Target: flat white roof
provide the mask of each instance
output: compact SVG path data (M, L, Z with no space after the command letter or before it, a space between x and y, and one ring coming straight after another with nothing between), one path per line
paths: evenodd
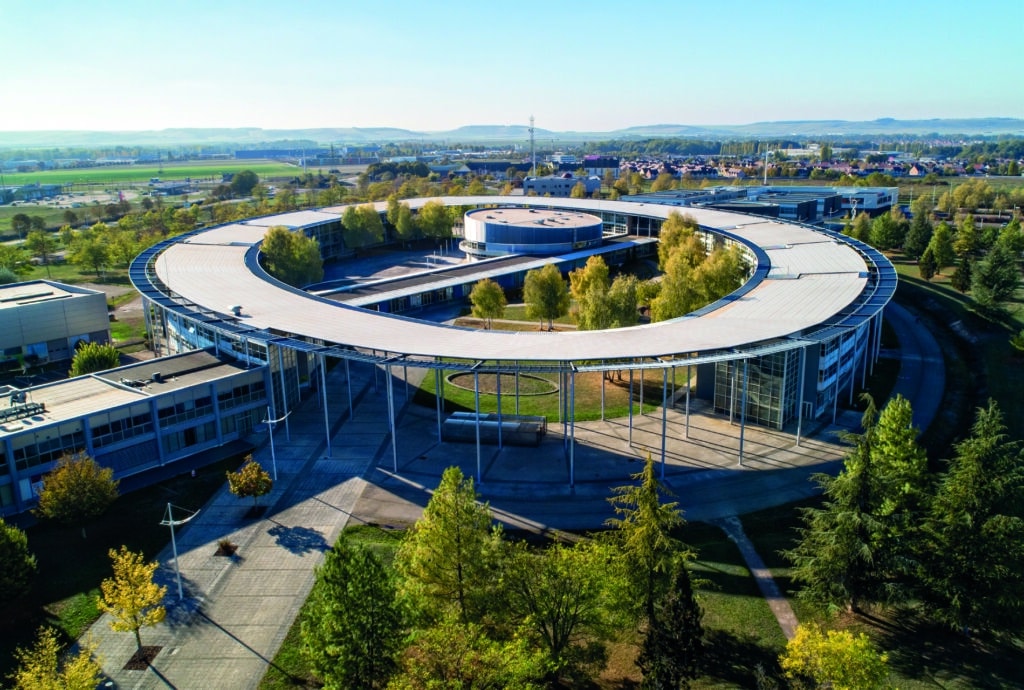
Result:
M742 296L706 314L625 329L567 332L520 332L474 331L394 317L317 299L285 289L249 271L244 262L252 237L252 223L216 228L169 247L156 259L157 276L176 293L215 312L227 312L230 305L242 305L241 323L346 346L407 355L448 357L469 360L569 361L651 357L734 348L791 335L827 322L859 296L867 284L867 264L854 249L810 228L777 221L766 221L720 210L688 208L684 211L704 226L723 229L758 246L766 246L773 273ZM677 207L634 202L516 197L515 205L567 208L594 213L604 211L664 218ZM446 205L501 204L503 197L440 197ZM315 218L338 219L344 206L316 211ZM416 209L431 199L407 200ZM266 227L279 224L271 217L259 220ZM247 241L230 241L234 235ZM384 211L385 201L375 205Z

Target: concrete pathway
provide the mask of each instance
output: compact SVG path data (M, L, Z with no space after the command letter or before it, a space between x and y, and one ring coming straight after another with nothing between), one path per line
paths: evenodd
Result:
M753 544L744 533L741 521L737 516L712 520L711 524L718 526L736 544L757 584L787 639L791 639L795 636L798 622L787 598L781 594L770 571L764 563Z

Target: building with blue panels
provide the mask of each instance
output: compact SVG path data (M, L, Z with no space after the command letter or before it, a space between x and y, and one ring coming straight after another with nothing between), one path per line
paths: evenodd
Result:
M464 216L464 238L459 247L469 258L478 259L510 255L547 256L563 254L601 245L603 237L603 223L600 217L586 213L553 209L517 208L485 208L467 212Z

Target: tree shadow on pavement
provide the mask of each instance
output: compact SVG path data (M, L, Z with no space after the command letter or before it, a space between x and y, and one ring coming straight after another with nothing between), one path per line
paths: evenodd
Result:
M706 653L700 669L705 677L730 683L738 687L756 687L755 667L760 666L770 677L780 677L777 652L758 643L752 635L734 633L721 630L708 630L705 637Z
M275 522L275 526L269 529L267 533L275 538L276 543L293 554L300 555L312 552L324 552L330 547L320 532L311 528L298 526L294 527L288 527Z

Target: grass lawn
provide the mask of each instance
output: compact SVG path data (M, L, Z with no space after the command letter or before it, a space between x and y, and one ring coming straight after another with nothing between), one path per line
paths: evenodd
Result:
M215 178L218 182L223 174L251 170L261 178L294 177L302 172L298 166L263 160L242 161L226 160L205 162L193 161L178 163L149 164L40 171L24 173L4 173L6 185L42 184L109 185L114 189L134 184L148 185L149 179L157 177L163 181L172 180Z
M1014 301L1006 305L1007 314L998 320L985 318L973 310L973 300L952 288L948 282L953 269L948 268L930 281L921 280L916 264L894 255L893 260L900 277L897 299L921 317L938 341L943 351L946 365L946 391L938 420L924 437L924 442L933 455L944 457L951 442L962 435L973 422L974 411L992 397L999 403L1011 436L1024 439L1024 398L1019 393L1024 383L1024 361L1009 344L1009 339L1024 328L1024 294L1019 290Z
M101 581L112 574L108 551L124 544L131 550L143 552L150 560L169 543L169 528L160 525L168 500L184 508L200 508L225 482L225 471L237 469L241 457L233 457L200 469L195 478L185 474L119 497L104 516L85 525L85 538L82 526L42 522L27 528L29 548L37 556L38 570L32 591L23 599L8 606L0 622L0 677L6 678L13 669L12 653L16 646L28 646L33 642L37 628L43 624L57 628L65 643L77 638L99 616L95 601Z
M551 423L559 419L558 375L553 373L520 373L519 415L546 416ZM575 378L575 417L578 422L601 419L601 372L578 373ZM445 412L475 410L473 374L444 370L442 374L444 381ZM633 397L633 414L641 414L641 381L643 381L643 413L649 413L661 405L663 376L660 371L641 371L634 372ZM629 416L629 373L623 370L621 378L613 371L613 380L605 380L605 416L611 418ZM480 412L489 413L498 412L497 379L496 374L480 374ZM501 379L501 413L515 415L515 374L502 374ZM414 398L415 402L431 408L435 406L435 377L429 372L424 378ZM686 367L678 367L674 373L677 392L686 384ZM669 376L670 394L672 380Z

